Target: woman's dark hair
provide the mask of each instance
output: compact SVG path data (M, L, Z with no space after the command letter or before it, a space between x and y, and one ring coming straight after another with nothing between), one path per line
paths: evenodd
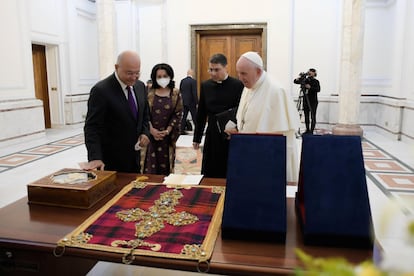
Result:
M226 56L222 55L224 54L219 53L217 54L215 54L210 58L209 63L216 64L221 64L223 67L227 65L227 60Z
M165 63L159 63L161 64L156 64L153 68L151 74L151 78L153 85L152 83L152 88L156 89L161 88L158 84L156 80L156 74L158 70L165 70L167 74L170 78L171 79L170 82L167 87L171 88L172 90L175 86L175 81L173 80L174 76L174 72L171 66Z

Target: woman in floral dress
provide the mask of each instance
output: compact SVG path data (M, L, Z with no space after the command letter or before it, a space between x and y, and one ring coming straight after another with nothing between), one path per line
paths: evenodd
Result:
M144 167L144 173L153 174L168 175L173 172L175 157L176 142L179 135L183 106L181 96L179 90L175 88L174 73L171 66L165 63L161 63L154 66L151 73L152 87L148 92L148 99L150 110L150 123L151 143L148 145L146 155Z

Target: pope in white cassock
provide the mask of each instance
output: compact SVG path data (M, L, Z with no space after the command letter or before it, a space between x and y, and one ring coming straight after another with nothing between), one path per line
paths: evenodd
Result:
M245 87L243 91L236 116L238 132L245 133L269 133L282 134L286 136L287 148L287 158L286 162L288 182L297 182L298 178L298 158L295 131L299 128L300 124L299 116L292 97L276 82L269 77L267 73L263 69L263 62L261 57L255 52L246 52L237 61L236 68L239 78L243 83Z

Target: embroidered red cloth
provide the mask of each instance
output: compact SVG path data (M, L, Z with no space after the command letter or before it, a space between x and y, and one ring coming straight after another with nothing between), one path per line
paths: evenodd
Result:
M133 182L74 231L58 242L58 246L67 246L93 249L137 255L145 255L202 260L208 259L211 255L218 232L220 228L222 211L224 187L208 187L204 186L180 187L157 185L139 182ZM141 228L136 227L139 223Z

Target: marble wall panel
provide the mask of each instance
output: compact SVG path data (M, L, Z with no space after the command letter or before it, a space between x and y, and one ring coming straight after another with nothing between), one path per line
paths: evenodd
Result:
M82 124L84 123L86 117L87 111L87 101L89 97L89 95L79 95L75 96L67 96L66 95L64 104L65 114L65 120L67 125Z
M0 104L0 123L2 130L0 133L0 142L15 139L21 137L37 134L44 131L45 128L42 102L39 100L31 99L29 100L25 100L2 102Z

